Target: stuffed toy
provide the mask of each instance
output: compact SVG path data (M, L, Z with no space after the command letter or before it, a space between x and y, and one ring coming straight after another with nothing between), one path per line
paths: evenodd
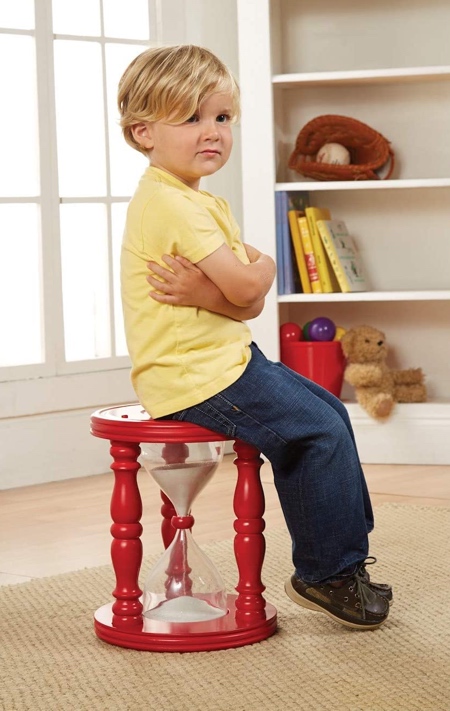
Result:
M392 370L385 364L388 350L384 333L370 326L362 325L346 331L341 340L342 348L347 361L344 377L345 381L354 387L357 401L364 410L372 417L378 420L385 420L390 416L396 402L407 403L425 402L426 398L426 392L423 373L421 369Z

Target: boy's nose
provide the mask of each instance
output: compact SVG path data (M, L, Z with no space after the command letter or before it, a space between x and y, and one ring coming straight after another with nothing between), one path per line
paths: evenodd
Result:
M203 134L206 139L213 140L218 140L219 138L219 132L217 126L214 121L214 123L205 126Z

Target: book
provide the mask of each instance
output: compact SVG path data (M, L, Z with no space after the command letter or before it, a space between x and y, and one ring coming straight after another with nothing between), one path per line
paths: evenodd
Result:
M308 274L312 292L315 293L322 293L322 289L311 239L306 216L300 216L298 219L299 228Z
M341 220L317 220L317 226L322 242L327 253L331 264L342 292L350 292L365 291L369 288L367 279L359 253L357 251L354 240L349 233L345 222Z
M293 209L299 211L303 214L306 207L309 206L309 193L306 191L287 191L288 209L285 217L287 224L287 234L286 239L288 243L288 248L284 251L290 261L291 268L293 269L294 281L294 289L293 293L300 293L304 291L301 278L299 265L296 256L295 247L292 240L292 236L289 224L289 211Z
M298 218L303 214L300 210L290 209L288 212L288 216L292 242L293 246L303 293L312 293L312 290L309 278L300 232L298 221Z
M282 236L281 213L281 193L277 192L275 194L275 206L276 228L276 242L277 264L277 292L279 296L284 294L284 257L282 245Z
M305 212L306 207L309 207L309 193L306 191L288 191L287 193L288 197L289 209L294 209L303 213Z
M277 191L275 194L276 208L276 234L277 256L278 269L277 270L277 286L279 295L287 295L300 292L302 291L301 279L297 265L297 261L293 253L293 246L290 229L288 213L290 209L304 209L309 202L309 197L307 192L303 191Z
M280 212L281 244L283 271L283 294L288 295L296 292L294 276L294 264L288 218L289 202L288 194L285 190L278 193L279 197L281 214Z
M321 219L331 219L330 211L326 208L308 207L305 210L305 214L308 221L308 226L310 234L320 281L323 293L332 293L334 289L332 279L332 273L329 265L327 261L326 255L322 241L317 228L317 221Z

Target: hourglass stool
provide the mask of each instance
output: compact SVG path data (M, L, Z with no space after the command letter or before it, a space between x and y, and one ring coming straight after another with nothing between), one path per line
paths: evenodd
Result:
M184 621L183 617L158 617L162 604L150 603L150 611L145 611L146 593L139 588L138 579L143 556L141 515L142 504L137 478L140 453L159 446L161 464L153 467L154 478L161 487L162 538L165 550L158 574L165 576L164 583L166 610L187 600L193 606L207 605L207 595L201 600L195 598L189 589L195 571L188 560L182 560L190 536L189 546L195 547L201 565L212 565L192 540L191 530L194 522L190 512L190 503L206 481L199 481L210 462L189 465L189 447L202 446L217 454L213 470L221 458L224 442L231 439L215 432L190 423L166 420L152 420L138 403L95 411L91 417L91 434L110 441L115 479L111 501L112 533L111 557L116 579L116 586L112 594L116 601L99 607L94 616L95 633L100 639L114 645L140 650L168 652L206 651L242 646L266 639L276 631L277 611L262 595L265 587L260 579L265 552L264 496L259 473L263 461L258 450L242 441L235 440L237 479L233 502L235 521L234 553L238 571L237 595L223 594L223 611L216 610L220 616L210 619L192 617L194 621ZM185 511L177 511L173 505L177 502L185 505ZM176 600L180 584L183 588L183 597ZM202 581L209 575L206 570L200 577ZM169 481L169 488L160 482ZM188 487L188 497L183 496Z

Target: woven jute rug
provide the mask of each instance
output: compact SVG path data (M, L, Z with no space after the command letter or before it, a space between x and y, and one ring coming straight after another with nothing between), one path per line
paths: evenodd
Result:
M279 632L264 642L236 649L185 654L140 652L107 645L94 636L92 620L94 610L109 600L114 581L111 567L107 566L0 588L0 706L3 711L173 711L267 711L291 709L297 711L425 711L448 711L450 707L450 509L388 504L376 507L376 529L371 536L371 553L379 557L374 579L390 581L395 587L395 601L386 625L375 631L363 632L344 628L322 614L301 609L284 596L283 581L291 573L290 543L286 530L266 531L267 549L264 571L267 598L279 609ZM205 546L205 550L214 561L231 589L237 580L231 540ZM143 576L154 558L143 565Z

